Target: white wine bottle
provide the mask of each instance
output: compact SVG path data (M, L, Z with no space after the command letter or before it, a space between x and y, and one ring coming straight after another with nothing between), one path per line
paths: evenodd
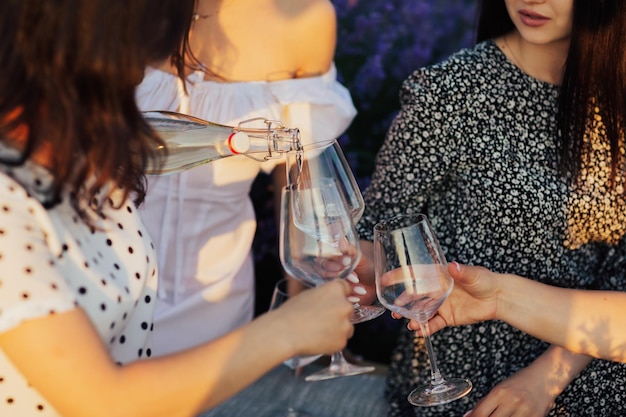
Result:
M214 123L180 113L164 111L150 111L143 113L144 117L155 131L161 136L166 145L157 149L161 165L149 165L145 173L149 175L166 175L176 173L223 158L235 155L244 155L259 161L280 158L283 153L302 149L299 130L295 128L286 128L281 122L260 118L243 121L236 127L223 125ZM258 127L246 127L243 125L254 123L258 126L261 122L265 124L266 128Z

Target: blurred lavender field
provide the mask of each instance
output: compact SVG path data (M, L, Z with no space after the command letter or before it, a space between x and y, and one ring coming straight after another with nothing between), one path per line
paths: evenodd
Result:
M367 187L374 164L374 159L387 130L399 107L398 94L402 81L415 69L441 61L455 51L473 45L476 10L476 0L333 0L338 16L338 36L335 60L341 81L351 92L358 114L348 130L339 140L362 190ZM257 314L266 311L270 301L273 285L282 275L277 253L277 236L271 179L262 174L255 182L251 194L257 214L258 228L253 247L257 280ZM350 340L349 347L352 352L369 360L387 363L400 322L386 314L377 319L357 325L355 336Z

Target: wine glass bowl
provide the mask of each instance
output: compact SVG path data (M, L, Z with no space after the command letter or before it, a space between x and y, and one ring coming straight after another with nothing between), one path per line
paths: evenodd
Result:
M344 197L346 205L355 224L360 220L365 207L363 197L355 178L340 146L336 140L322 141L303 146L299 151L286 152L287 185L296 185L299 188L315 188L324 183L333 182Z
M322 190L329 184L334 184L336 189L341 195L354 224L359 221L364 211L365 206L362 194L350 167L340 146L336 140L320 141L304 146L299 150L286 153L286 159L287 181L288 185L302 191L313 189ZM293 200L292 205L295 223L303 227L310 223L308 217L317 211L316 206L320 204L326 205L330 203L321 195L310 195L303 193L291 193ZM363 306L356 304L352 323L359 323L376 318L384 313L384 308L379 305L369 305ZM318 238L323 239L324 235L318 231Z
M400 267L384 273L381 277L380 283L377 287L377 294L379 299L388 309L405 317L413 319L419 322L426 322L432 317L450 293L453 287L453 282L446 270L438 265L412 265L407 267Z
M346 277L356 267L361 255L358 237L351 219L346 211L343 197L336 188L334 183L326 183L314 188L301 188L294 186L284 187L281 197L281 213L279 247L280 260L287 272L296 279L308 285L318 286L329 280ZM293 208L295 202L305 202L302 210L307 213L296 220L297 210Z
M430 406L448 403L467 395L472 389L472 382L464 378L444 378L439 370L431 343L428 322L448 296L453 288L453 281L447 270L447 263L428 219L422 214L400 215L379 223L374 228L374 259L377 295L381 303L390 310L419 323L424 339L431 365L431 377L429 383L417 387L408 395L408 401L415 406Z

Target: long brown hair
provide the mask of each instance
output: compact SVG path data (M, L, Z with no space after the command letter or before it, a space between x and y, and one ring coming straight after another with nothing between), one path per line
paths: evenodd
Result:
M596 116L600 116L604 127L603 139L610 147L612 184L623 183L626 176L624 157L621 153L626 137L626 2L622 0L573 0L573 23L571 41L562 82L560 87L557 123L561 153L561 170L576 179L585 165L594 162L587 159L589 154L589 142L585 138ZM514 29L503 0L483 0L480 7L477 34L477 42L502 35ZM621 177L623 181L615 181L616 177Z
M0 160L4 164L20 165L32 156L33 152L46 144L52 151L50 170L54 179L54 194L58 196L62 189L69 186L73 205L77 208L80 201L90 201L104 184L112 181L128 195L133 193L140 202L145 194L144 168L160 140L145 121L135 103L135 87L141 80L147 64L173 56L180 71L184 65L183 52L196 0L1 0L0 6L0 138L5 143L18 128L27 133L20 160ZM86 185L93 176L96 180Z

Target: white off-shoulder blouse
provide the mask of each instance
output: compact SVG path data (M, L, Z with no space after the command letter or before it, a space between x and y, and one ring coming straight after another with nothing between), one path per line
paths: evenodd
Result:
M251 320L254 309L254 275L251 247L256 228L255 215L249 193L252 182L260 171L270 172L279 161L258 162L244 156L235 156L216 161L179 174L161 177L150 177L147 198L139 212L157 247L160 276L154 335L154 352L157 356L212 340ZM357 114L349 93L338 81L334 64L326 74L314 77L272 81L220 82L203 80L204 74L199 71L190 75L186 82L186 94L180 80L172 74L149 68L136 94L141 110L167 110L180 112L221 124L236 125L242 121L258 117L281 121L285 126L300 128L304 143L338 138Z

